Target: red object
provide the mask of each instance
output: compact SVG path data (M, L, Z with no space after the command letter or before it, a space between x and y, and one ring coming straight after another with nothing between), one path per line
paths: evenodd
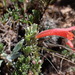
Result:
M74 47L71 41L69 41L74 39L74 34L71 32L69 31L75 30L75 26L68 28L58 28L46 30L41 32L37 35L36 34L36 38L41 38L46 36L50 36L54 35L63 37L68 39L69 40L65 43L68 45L73 49Z
M74 48L73 44L69 39L66 43L66 45L71 46L69 47Z
M69 40L73 40L74 35L72 35L74 34L68 31L69 30L56 28L55 29L51 29L40 32L37 36L36 34L36 38L41 38L46 36L50 36L54 35L64 37L68 39Z
M69 28L64 28L69 31L75 30L75 26L73 26Z

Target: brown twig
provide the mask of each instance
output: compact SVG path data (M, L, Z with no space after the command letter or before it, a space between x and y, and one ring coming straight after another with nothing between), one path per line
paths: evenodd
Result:
M58 54L60 55L55 54L50 52L50 54L62 59L68 62L73 64L74 66L75 64L75 63L70 60L65 58L65 56Z
M71 52L71 53L75 53L72 49L62 45L49 43L49 45L47 42L47 45L44 41L43 44L45 47L51 46L49 47L61 47Z

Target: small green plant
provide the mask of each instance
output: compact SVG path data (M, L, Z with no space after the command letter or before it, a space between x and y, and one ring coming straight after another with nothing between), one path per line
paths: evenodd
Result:
M26 43L28 44L29 43L30 44L35 42L36 43L35 35L37 32L37 24L31 24L31 26L27 27L25 30L26 34L25 35Z
M0 55L2 53L3 49L3 43L0 43Z
M38 74L42 71L40 70L41 68L42 62L40 58L39 51L40 49L37 45L37 40L35 39L35 35L37 32L37 24L31 24L31 26L27 26L27 28L25 28L25 33L26 31L25 36L25 40L26 44L24 46L21 51L22 51L23 54L20 55L20 57L18 57L18 60L15 64L15 69L13 73L13 75L18 75L16 74L21 75L29 75L31 73L34 75L40 75Z
M11 62L15 61L13 60L20 56L19 50L21 49L23 45L24 39L20 40L22 41L19 41L13 49L12 53L8 54L4 51L1 51L0 58L5 58L2 60L7 60L9 62L7 63ZM0 47L1 50L3 50L3 44L1 44Z
M0 43L0 57L3 50L3 46L4 48L3 43ZM0 60L0 68L1 66L1 65L3 61L4 60Z

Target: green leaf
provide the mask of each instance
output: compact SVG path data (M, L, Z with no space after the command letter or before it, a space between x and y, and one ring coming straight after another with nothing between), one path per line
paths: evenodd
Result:
M40 11L36 10L32 10L32 13L34 18L34 22L38 22L40 19L41 14Z
M29 46L25 46L27 47L23 48L24 53L27 55L29 55L31 52L31 47Z
M1 56L6 57L7 57L7 55L4 51L2 54L1 52Z
M0 44L0 53L2 53L3 48L3 44L1 42Z
M29 17L29 21L33 23L34 18L33 15L30 14Z
M13 62L11 61L13 60L20 56L20 53L18 52L22 47L24 40L23 38L22 40L17 43L12 52L12 54L6 56L6 58L9 62Z
M17 0L12 0L10 1L15 2Z
M11 61L13 60L20 56L20 53L18 51L17 53L11 54L6 57L6 58L9 62L13 62Z
M3 5L6 6L6 0L3 0Z
M17 0L20 2L24 2L24 0Z
M1 65L3 61L4 60L0 60L0 68L1 66Z
M22 40L17 43L12 52L13 54L19 51L22 47L24 40L23 38Z

